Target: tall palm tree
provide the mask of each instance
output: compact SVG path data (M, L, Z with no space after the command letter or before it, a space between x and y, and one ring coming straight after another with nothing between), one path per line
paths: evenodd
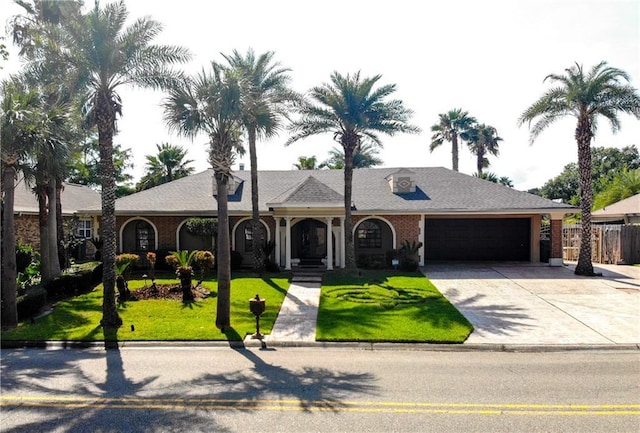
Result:
M294 164L297 170L315 170L319 168L317 165L317 160L316 156L304 157L306 156L302 156L298 157L298 162Z
M111 329L119 327L122 321L118 314L115 302L116 252L115 200L116 194L113 160L113 138L116 128L116 119L122 112L122 102L118 92L120 88L129 85L155 89L166 88L181 78L181 74L170 69L171 65L187 61L190 57L187 50L180 47L152 44L152 40L161 32L163 25L149 18L140 18L125 28L128 12L123 1L106 4L103 9L96 1L94 8L69 27L69 49L73 56L71 60L86 85L85 108L89 124L97 127L99 144L102 203L101 238L104 243L102 251L104 292L102 326Z
M594 275L591 250L592 246L591 219L592 193L591 173L592 169L591 154L591 141L596 132L597 120L601 116L608 120L614 133L620 129L619 113L625 113L640 118L640 94L629 83L629 75L622 70L608 66L603 60L586 73L578 62L566 69L564 74L551 74L546 77L554 86L543 94L540 98L524 111L519 120L520 125L528 122L530 129L530 142L533 143L543 130L558 120L567 116L574 116L577 120L574 136L578 147L578 168L580 175L580 204L582 215L582 235L578 262L574 273L580 275ZM530 126L535 119L535 125Z
M432 152L446 141L452 142L452 170L458 171L459 152L458 141L459 138L465 139L466 134L476 122L475 118L469 115L467 111L464 111L460 108L450 110L446 113L439 114L439 122L431 127L433 134L431 138L430 152Z
M231 55L223 55L228 64L239 76L242 94L242 123L248 137L251 177L252 225L253 237L258 246L265 243L263 226L260 222L259 209L258 172L256 142L257 138L268 138L277 134L282 125L282 120L288 117L288 106L300 98L288 87L291 79L288 73L290 69L281 67L279 63L273 60L274 52L268 51L257 56L250 47L244 56L235 49ZM262 248L253 248L254 259L253 266L255 272L262 272L264 268L264 252Z
M29 160L33 152L39 152L48 147L54 147L59 143L51 126L50 111L45 110L42 96L37 88L26 86L24 81L13 78L2 82L2 99L0 107L1 120L0 125L0 142L2 170L3 212L2 239L2 284L1 288L2 300L2 326L12 327L17 324L16 283L15 229L14 224L14 203L15 183L18 173L30 174Z
M377 148L371 143L363 142L358 150L353 153L353 168L368 168L380 165L384 162L376 156L379 152ZM329 152L330 157L319 166L322 167L327 167L330 169L344 169L344 152L340 149L333 147Z
M479 177L482 177L483 169L489 166L489 162L487 156L489 154L495 156L499 155L499 142L503 140L498 136L495 128L484 124L479 124L473 126L466 134L468 146L472 153L476 155L476 163L477 173Z
M228 187L232 167L237 153L242 153L242 122L241 89L235 75L216 63L212 62L212 71L203 70L200 74L175 85L163 103L164 111L164 119L168 127L179 134L193 139L201 133L208 135L210 148L209 154L217 186L217 243L217 270L218 288L216 326L224 332L230 327L230 296L231 280L230 241L228 207Z
M192 174L195 169L188 166L194 160L185 160L187 151L180 146L172 145L168 143L164 143L156 146L158 153L155 155L146 155L146 163L144 175L136 186L137 191L148 189Z
M347 268L355 268L355 255L352 228L354 223L351 218L353 162L354 153L358 151L364 139L370 140L377 145L382 145L379 133L391 135L402 132L411 133L419 133L419 128L408 123L412 114L411 110L405 108L400 100L386 100L396 89L395 85L386 85L373 89L382 76L378 74L370 78L360 78L360 72L344 76L334 71L331 76L331 82L311 89L310 96L313 101L302 105L299 109L301 117L291 123L290 128L293 134L286 143L287 145L310 136L327 133L333 134L334 140L341 144L345 156L344 177L345 228L345 259Z

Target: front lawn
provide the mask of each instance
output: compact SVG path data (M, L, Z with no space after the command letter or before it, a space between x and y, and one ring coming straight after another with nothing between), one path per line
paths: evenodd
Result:
M425 276L419 273L407 273L388 271L336 271L325 275L322 287L316 337L318 341L343 341L463 343L473 330L472 326L466 319L435 287Z
M203 286L212 292L210 297L189 303L165 299L129 301L119 304L119 313L124 323L117 333L117 339L121 341L132 340L150 340L161 341L184 340L242 340L246 334L255 332L255 316L249 312L249 299L259 294L261 298L266 298L266 310L261 317L260 326L262 333L270 333L281 305L289 286L289 276L276 274L261 278L248 274L239 274L232 279L231 288L231 322L232 328L223 334L215 327L217 282L213 280L203 282ZM99 324L102 314L102 285L99 285L94 291L57 303L51 314L36 319L34 323L27 321L20 324L17 328L0 334L3 340L44 341L103 341L104 337L102 329ZM131 280L128 285L134 296L136 290L150 284L150 280ZM157 279L158 284L179 284L176 279L167 280Z

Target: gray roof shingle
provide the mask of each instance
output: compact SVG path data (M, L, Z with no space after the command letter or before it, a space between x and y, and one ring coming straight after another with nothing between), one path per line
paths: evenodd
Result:
M441 167L411 167L416 185L416 192L408 194L394 194L389 185L388 176L398 171L397 168L356 169L353 173L353 204L356 213L420 213L431 214L458 213L546 213L554 211L576 212L575 207L553 201ZM215 215L217 206L213 193L213 170L205 171L116 200L116 214L182 214ZM270 203L300 203L308 198L311 203L318 203L318 199L333 201L341 201L344 188L344 175L342 170L297 170L293 171L259 171L259 182L260 210L266 212ZM233 200L229 200L229 212L237 214L249 214L251 210L251 184L249 171L238 171L233 174L244 181ZM319 197L312 196L315 189Z
M60 201L61 201L63 215L74 215L79 209L88 208L100 208L101 202L101 195L90 187L83 185L64 183ZM19 212L31 214L37 214L39 209L37 198L33 192L31 187L27 186L21 178L17 183L15 189L14 212Z

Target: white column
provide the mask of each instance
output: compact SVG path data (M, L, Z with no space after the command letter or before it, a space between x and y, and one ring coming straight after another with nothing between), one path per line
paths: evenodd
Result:
M274 217L275 223L275 256L274 258L276 263L279 268L281 264L280 245L280 222L281 218L279 217Z
M340 217L340 265L341 269L346 267L345 248L345 227L344 225L345 221L345 217Z
M291 217L285 217L286 226L285 233L285 270L291 270Z
M419 237L418 242L422 242L422 246L419 249L419 266L424 266L425 264L425 246L423 240L425 240L425 217L426 216L422 215L419 222Z
M326 241L327 249L327 270L333 270L333 256L332 225L333 217L326 217L327 227L327 243Z

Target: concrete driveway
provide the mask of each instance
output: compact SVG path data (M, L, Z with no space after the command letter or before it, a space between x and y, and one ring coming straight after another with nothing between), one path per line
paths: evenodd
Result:
M445 263L428 265L423 268L424 273L476 328L464 344L533 345L640 345L640 267L608 265L594 265L595 271L604 273L602 277L581 277L574 274L575 263L562 267L550 267L545 264L519 263L476 263L470 264Z

